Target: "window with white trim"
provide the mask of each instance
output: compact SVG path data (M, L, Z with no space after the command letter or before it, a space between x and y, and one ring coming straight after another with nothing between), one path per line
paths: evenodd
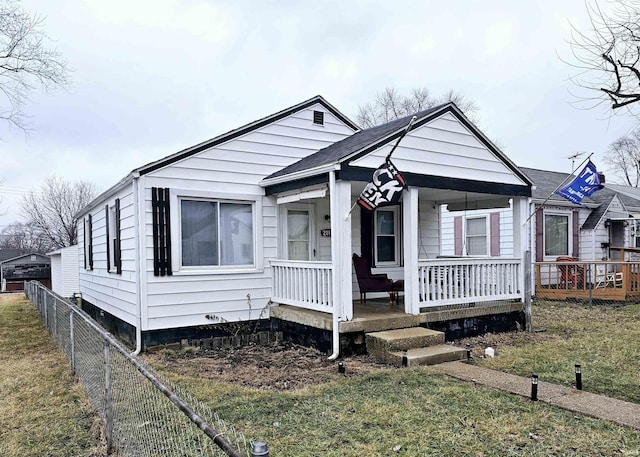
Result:
M570 215L566 214L550 214L545 211L544 218L544 252L545 256L557 257L558 256L568 256L570 252Z
M188 267L249 266L255 266L254 203L217 200L192 199L180 199L180 222L181 266Z
M482 256L488 254L488 242L487 217L485 216L479 217L467 218L465 225L465 237L466 255L474 256L477 255Z
M376 210L374 216L374 246L375 266L396 265L400 265L400 238L399 221L400 217L399 206L381 208Z

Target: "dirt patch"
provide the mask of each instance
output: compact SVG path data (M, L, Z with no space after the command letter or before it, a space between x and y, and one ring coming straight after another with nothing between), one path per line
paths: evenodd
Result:
M314 349L286 342L277 342L265 345L252 345L236 348L204 350L189 348L181 350L167 349L144 355L145 359L154 366L183 375L239 385L252 388L283 391L299 389L340 379L356 377L382 370L397 368L377 361L368 355L351 356L334 361L329 361L326 354ZM529 333L523 332L493 333L457 340L451 344L464 348L467 343L471 345L473 357L479 358L484 357L484 348L493 347L497 352L508 346L520 346L534 342L539 343L558 339L559 336L543 331ZM339 373L338 362L343 362L345 374Z
M279 342L263 346L253 345L240 348L207 350L205 351L192 349L182 350L165 350L145 355L145 359L155 366L188 376L214 380L220 382L232 383L248 387L267 390L294 390L335 380L355 377L392 367L377 362L367 355L354 356L336 361L329 361L327 355L317 350L285 342ZM338 372L339 361L343 363L345 370L344 374Z

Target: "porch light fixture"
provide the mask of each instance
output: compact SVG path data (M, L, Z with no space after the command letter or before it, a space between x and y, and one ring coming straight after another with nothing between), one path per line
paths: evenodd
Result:
M576 385L576 389L578 390L582 390L582 379L581 364L576 362L575 367Z
M532 373L531 378L531 401L538 401L538 376L536 373Z

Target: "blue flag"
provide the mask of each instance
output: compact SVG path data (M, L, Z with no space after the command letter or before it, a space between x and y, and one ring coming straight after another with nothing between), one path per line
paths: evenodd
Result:
M591 195L604 187L601 181L600 175L597 171L596 167L590 160L578 175L568 184L555 193L576 204L581 204L582 199Z

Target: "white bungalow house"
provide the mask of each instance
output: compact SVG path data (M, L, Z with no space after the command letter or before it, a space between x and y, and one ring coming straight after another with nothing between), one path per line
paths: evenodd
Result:
M423 317L432 311L506 302L505 312L524 310L524 253L528 249L526 224L532 182L451 103L417 113L417 119L391 158L409 185L399 205L380 208L371 214L353 204L408 123L405 118L363 131L319 95L296 105L136 169L80 211L80 290L84 304L112 317L135 333L139 347L217 323L255 320L259 318L299 319L299 323L328 331L336 356L341 333L352 331L363 305L354 302L360 295L352 264L352 253L368 258L374 271L404 282L404 293L397 314L411 318L414 325L430 321ZM510 203L514 227L509 258L442 258L440 205L505 208ZM387 301L381 313L392 312Z

